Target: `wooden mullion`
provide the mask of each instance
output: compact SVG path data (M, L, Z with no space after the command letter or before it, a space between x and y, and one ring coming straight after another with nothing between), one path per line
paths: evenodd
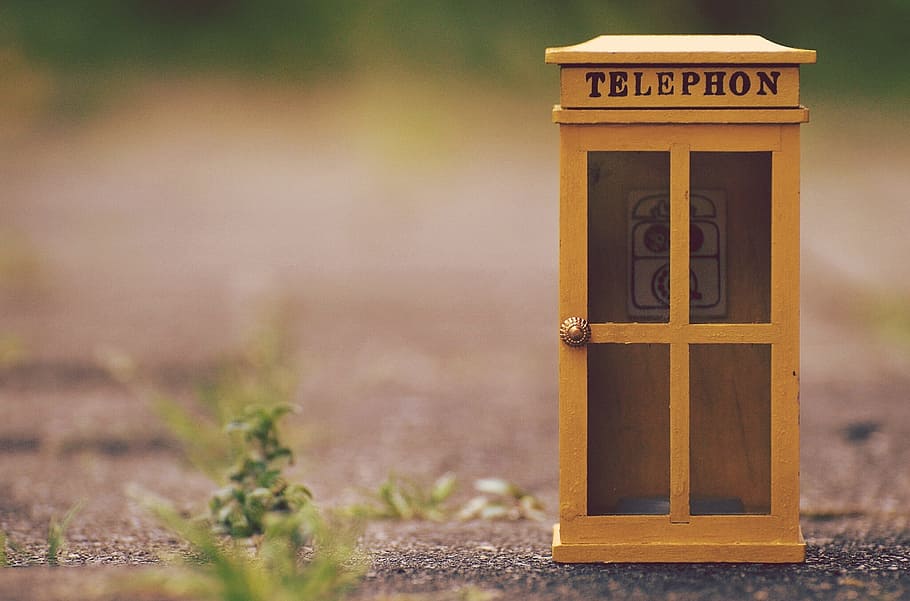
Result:
M688 523L690 518L690 500L689 397L689 353L688 344L676 343L670 345L670 362L671 394L670 419L670 517L672 523Z
M689 218L689 150L687 145L675 144L671 146L670 159L670 327L679 327L689 323L689 299L690 295L689 274L689 247L690 243Z
M785 330L777 324L736 324L718 323L716 324L689 324L681 329L683 334L681 338L686 340L690 344L772 344L780 342L786 334Z
M690 236L689 225L689 146L681 144L673 144L670 153L670 329L675 335L670 347L670 518L672 523L687 523L690 518L689 495L690 484L689 413L689 349L687 341L682 336L689 323L690 297L689 258Z
M670 343L674 334L667 324L618 323L609 323L607 324L591 324L592 334L590 343Z

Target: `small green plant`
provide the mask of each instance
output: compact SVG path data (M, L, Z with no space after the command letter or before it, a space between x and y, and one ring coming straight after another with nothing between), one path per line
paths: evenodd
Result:
M46 560L48 565L53 566L58 566L58 555L65 543L65 533L75 515L79 512L84 504L84 501L79 501L67 511L62 520L58 521L55 516L51 517L48 528Z
M399 519L403 520L420 519L435 521L443 521L450 513L446 505L456 488L457 482L455 474L447 473L436 479L432 485L427 486L413 479L403 478L391 473L372 496L372 501L366 504L360 504L347 508L346 513L369 519Z
M198 412L190 412L174 402L162 401L158 407L172 430L182 440L192 462L203 471L226 483L209 501L209 519L188 520L180 516L169 503L140 494L139 500L165 524L191 544L199 561L188 564L178 577L172 573L152 584L156 590L173 597L233 601L337 600L360 581L365 565L357 556L353 526L335 517L328 521L318 514L309 489L300 484L288 484L281 471L294 460L291 450L281 439L278 424L294 408L290 403L297 386L287 360L286 329L277 324L264 330L239 361L226 365L198 394Z
M271 407L248 407L239 418L229 423L226 431L240 437L240 442L234 447L238 450L235 463L228 473L229 484L215 493L209 505L216 532L238 537L245 537L264 533L267 516L274 513L297 514L311 502L311 493L304 485L287 483L282 474L282 467L293 460L292 452L279 440L278 425L279 419L293 409L290 405Z
M539 500L513 483L500 478L488 478L475 481L474 488L482 494L473 498L456 511L446 503L456 489L456 476L447 472L428 487L413 479L401 478L392 474L380 486L376 492L370 494L371 502L358 504L345 508L344 513L367 519L396 519L403 520L418 519L441 521L454 517L461 520L481 519L486 520L515 520L528 519L538 521L544 519L543 506Z
M527 519L538 521L544 520L543 505L539 500L513 483L499 478L487 478L474 481L474 487L481 495L474 497L459 510L457 517L462 520L481 519L489 520L502 519L514 520Z
M10 564L10 552L11 552L21 557L24 552L23 547L10 538L6 532L0 530L0 567L8 567Z
M360 581L365 565L356 552L354 533L344 525L326 522L311 503L295 513L272 513L265 516L263 533L252 540L253 548L244 541L216 536L205 523L185 519L167 502L146 497L142 502L163 523L190 543L196 554L196 561L189 562L176 575L172 570L145 585L173 597L233 601L285 601L308 600L330 601L341 598Z

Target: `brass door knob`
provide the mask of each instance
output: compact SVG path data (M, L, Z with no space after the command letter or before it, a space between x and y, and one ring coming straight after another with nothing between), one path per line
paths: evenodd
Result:
M583 346L590 340L591 334L591 327L585 319L580 317L570 317L563 321L560 327L560 337L563 342L569 346L576 347Z

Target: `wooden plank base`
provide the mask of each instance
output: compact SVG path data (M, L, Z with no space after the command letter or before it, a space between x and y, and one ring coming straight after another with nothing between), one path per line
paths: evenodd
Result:
M800 531L798 542L748 543L562 543L560 536L559 524L554 524L552 551L553 560L560 563L707 563L712 562L735 563L799 563L805 561L805 542Z

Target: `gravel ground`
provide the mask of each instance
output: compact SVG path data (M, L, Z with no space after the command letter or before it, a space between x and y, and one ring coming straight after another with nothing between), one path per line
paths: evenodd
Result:
M434 599L471 590L486 591L504 599L589 599L593 598L698 600L705 599L789 599L800 600L907 599L910 593L910 529L906 518L870 520L864 517L807 520L804 525L809 545L805 565L656 564L652 565L554 565L549 556L548 527L535 523L492 523L474 522L463 524L384 523L372 525L363 543L372 556L372 565L361 588L353 594L353 599L380 599L412 596L418 599ZM115 569L93 565L81 567L10 569L0 574L0 599L107 599L135 598L135 593L119 593L154 568L122 567ZM67 560L70 567L78 562Z

